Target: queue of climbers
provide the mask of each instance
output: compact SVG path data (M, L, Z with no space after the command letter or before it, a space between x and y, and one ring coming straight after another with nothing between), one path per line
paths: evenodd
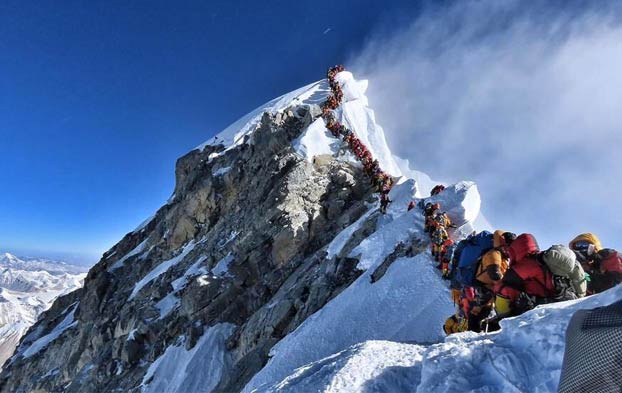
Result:
M431 253L442 273L443 278L450 281L451 295L458 311L446 320L443 328L447 334L470 330L476 332L498 330L500 319L521 314L541 304L574 299L601 292L622 282L622 255L615 250L603 248L599 239L591 233L581 234L571 241L568 246L556 245L542 251L533 235L526 233L519 235L503 231L473 233L466 238L456 242L455 226L440 204L422 200L409 202L408 211L416 207L422 211L425 219L424 230L430 237ZM321 115L329 131L336 137L342 139L346 146L361 163L375 191L380 194L380 211L384 214L390 202L389 195L394 182L393 178L382 170L368 149L355 133L337 120L334 111L342 104L344 93L336 78L337 74L345 70L344 66L338 65L328 69L327 76L332 93L323 104ZM436 185L431 192L432 197L445 191L444 185Z
M476 332L498 330L500 319L521 314L542 304L575 299L604 291L622 282L622 254L612 249L603 248L599 239L592 233L580 234L567 245L555 245L545 250L540 249L534 236L526 233L519 235L503 231L473 233L466 238L456 243L450 238L454 227L439 203L426 202L424 198L417 203L410 202L408 211L418 205L425 218L424 230L430 237L431 253L442 272L442 277L450 281L451 295L458 312L447 318L443 330L448 334L469 330ZM434 187L432 196L444 191L441 187Z
M380 194L380 211L384 214L390 202L389 195L394 183L394 179L380 168L378 160L374 159L370 151L356 135L355 133L337 120L334 111L341 105L344 95L341 87L336 78L337 74L346 69L341 64L328 69L327 76L332 93L322 105L322 117L326 123L326 127L334 136L343 140L348 148L361 163L365 174L370 178L371 184L375 191Z

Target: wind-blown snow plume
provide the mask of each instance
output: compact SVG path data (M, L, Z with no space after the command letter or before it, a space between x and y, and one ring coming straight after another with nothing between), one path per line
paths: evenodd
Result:
M622 166L616 165L622 134L622 112L617 108L622 100L622 25L620 4L598 2L597 6L564 2L556 4L550 2L485 1L460 3L449 7L429 6L410 26L393 35L377 35L350 63L357 72L374 81L368 92L371 104L386 127L388 139L394 153L410 159L412 163L432 176L453 181L468 178L479 182L487 212L499 227L535 233L543 244L566 241L579 232L593 230L603 237L606 243L615 246L615 233L622 231L622 206L614 202L621 190Z

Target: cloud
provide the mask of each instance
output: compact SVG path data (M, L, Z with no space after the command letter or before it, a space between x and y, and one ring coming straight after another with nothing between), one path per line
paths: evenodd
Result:
M492 224L505 229L536 234L544 246L554 243L564 243L580 231L594 231L611 247L620 247L622 228L622 165L620 145L622 141L622 31L620 7L614 3L598 2L598 8L554 8L552 2L491 1L459 2L449 7L429 5L417 19L398 32L376 34L349 63L358 74L370 79L368 95L395 154L409 159L412 165L438 179L453 181L468 179L478 181L483 199L483 208Z

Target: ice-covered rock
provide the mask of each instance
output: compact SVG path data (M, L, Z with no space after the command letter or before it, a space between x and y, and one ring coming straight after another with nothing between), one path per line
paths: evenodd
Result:
M149 366L167 353L192 352L198 344L195 360L216 361L202 353L212 344L203 344L199 330L207 332L214 326L231 326L223 344L228 362L208 381L197 375L196 384L225 391L241 390L246 383L264 364L273 345L288 334L361 275L353 258L335 257L326 261L326 247L340 232L377 205L361 166L350 160L341 160L329 155L323 160L308 160L296 153L295 145L314 122L325 95L326 80L276 100L225 131L218 140L202 145L177 161L174 197L137 230L131 232L107 252L86 278L83 291L60 298L30 331L19 347L22 354L32 348L28 357L14 356L0 379L0 391L67 391L129 390L150 385L144 378ZM179 336L188 337L181 348L174 349ZM78 303L69 321L66 308ZM44 346L31 347L37 340L46 337ZM182 380L177 390L189 386ZM163 386L154 374L155 386Z

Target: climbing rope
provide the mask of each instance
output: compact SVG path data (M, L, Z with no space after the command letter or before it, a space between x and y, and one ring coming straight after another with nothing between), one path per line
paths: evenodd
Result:
M334 112L341 104L343 100L343 91L339 83L336 79L337 74L345 70L345 66L337 65L328 69L327 76L332 93L322 105L322 112L321 116L325 123L326 127L336 138L340 138L354 155L362 164L365 173L370 179L372 186L375 187L375 192L380 193L380 211L385 214L387 206L390 202L388 195L393 185L393 178L380 168L378 160L374 159L371 153L361 140L357 137L355 133L337 120Z

